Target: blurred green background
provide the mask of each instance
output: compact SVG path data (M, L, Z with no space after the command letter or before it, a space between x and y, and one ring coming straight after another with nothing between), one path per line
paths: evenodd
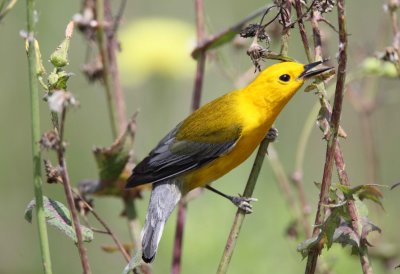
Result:
M120 60L125 84L124 89L128 114L140 109L135 151L138 158L143 158L165 133L188 114L190 107L194 66L188 55L194 43L194 1L171 0L167 1L129 1L121 28L123 56ZM0 23L0 120L1 130L0 139L1 217L0 232L0 274L42 273L36 223L28 224L23 217L25 206L33 197L30 133L30 109L27 64L23 40L18 33L26 28L25 1L19 1L14 10ZM303 239L289 239L284 232L292 220L266 159L254 195L260 200L254 204L254 213L246 218L228 273L303 273L305 264L295 247ZM69 88L81 103L80 108L70 111L67 119L66 138L68 142L67 157L70 175L74 185L81 179L98 177L91 149L95 146L108 146L112 141L104 92L101 85L88 83L80 72L86 52L86 43L77 31L71 42L69 71L76 74L69 82ZM236 209L226 201L206 191L202 196L190 203L185 231L183 265L183 273L214 273L219 262ZM389 185L400 180L398 165L400 130L398 126L400 101L398 80L382 80L376 84L379 106L371 115L375 143L379 160L379 179L376 183ZM382 1L361 1L347 1L347 19L350 44L349 51L349 71L356 70L363 58L392 43L389 16L383 12ZM236 87L227 74L237 78L252 66L246 54L246 47L239 50L228 44L213 54L207 63L202 102L206 102ZM293 173L296 149L302 127L311 107L318 100L314 94L299 92L280 116L276 124L280 134L275 146L287 174ZM45 61L62 39L66 23L81 9L78 1L37 1L37 35ZM353 185L368 183L365 147L359 116L346 98L342 119L348 138L342 141L347 170ZM384 211L370 202L371 220L382 228L383 234L371 234L372 253L381 248L393 248L396 256L400 249L398 202L399 190L391 191L384 189ZM218 1L205 0L205 10L208 33L215 33L236 22L267 3L259 0L239 1L222 0ZM308 198L312 207L311 220L313 220L319 191L314 186L313 181L321 181L326 147L319 130L315 126L307 149L304 170L304 182ZM49 228L50 244L54 273L82 273L76 248L70 240L53 228ZM112 244L111 238L97 233L93 242L87 245L93 273L120 273L126 263L120 254L106 254L99 247L104 244ZM129 239L126 220L120 216L123 205L118 198L97 198L95 202L96 209L126 243ZM323 255L336 273L361 273L358 258L350 255L350 250L334 246L328 253L324 250ZM252 163L251 159L213 184L222 191L233 194L242 192ZM154 267L154 273L169 273L175 220L174 214L167 224ZM302 62L307 62L297 29L293 29L289 44L289 54ZM338 47L335 33L323 25L324 35L328 40L325 55L334 59ZM62 187L44 184L44 194L65 203ZM49 128L49 111L44 101L41 105L42 132ZM143 200L138 201L140 220L144 220L149 194L145 192ZM394 268L385 269L381 260L373 259L374 273L390 273ZM150 30L133 27L132 22L139 22ZM42 157L53 159L51 153L44 152ZM335 14L330 14L328 18L335 24ZM271 49L279 49L276 42Z

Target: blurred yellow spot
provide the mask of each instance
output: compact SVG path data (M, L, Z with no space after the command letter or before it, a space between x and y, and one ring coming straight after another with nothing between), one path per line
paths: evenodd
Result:
M137 85L145 81L152 75L157 75L168 78L179 78L192 76L195 68L195 63L190 55L195 43L194 27L185 22L176 19L166 18L144 18L127 24L121 29L119 38L121 43L122 50L119 56L118 60L121 70L122 82L126 85Z

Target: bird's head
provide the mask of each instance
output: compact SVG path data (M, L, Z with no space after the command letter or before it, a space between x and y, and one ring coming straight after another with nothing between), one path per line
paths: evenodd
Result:
M249 85L249 88L255 90L268 101L278 101L287 102L303 84L307 80L321 74L326 71L331 69L331 67L324 67L317 69L316 67L325 61L320 61L312 63L306 65L295 62L284 62L275 64L268 67L260 73L258 77Z

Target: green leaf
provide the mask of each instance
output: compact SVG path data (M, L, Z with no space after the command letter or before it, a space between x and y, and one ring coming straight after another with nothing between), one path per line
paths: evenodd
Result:
M49 225L54 226L70 238L76 243L77 239L74 228L73 228L69 210L61 203L44 196L43 195L44 208L46 221ZM81 229L83 238L83 241L88 242L92 241L94 236L92 230L86 227L81 225ZM28 222L32 223L32 216L34 207L35 209L36 203L33 199L28 205L25 211L25 218Z
M131 259L122 272L122 274L126 274L128 273L132 270L140 265L141 261L142 254L142 250L141 249L137 249L136 251L135 249L133 255Z
M347 199L353 199L352 195L357 195L360 200L368 199L378 204L382 207L383 207L381 200L383 198L383 194L382 193L377 187L387 187L383 185L373 184L369 184L359 185L351 188L348 186L337 184L336 187L341 190Z
M339 225L340 224L340 220L339 211L337 210L332 210L331 213L325 222L323 226L323 231L325 234L325 235L327 242L326 242L328 250L332 245L333 243L333 241L335 231Z
M360 190L358 193L358 197L362 200L367 199L372 201L378 204L383 208L383 203L382 205L381 199L383 198L383 194L382 193L376 186L380 186L378 185L374 185L370 184L368 185L364 185Z
M90 193L94 193L105 190L105 188L114 188L117 182L124 170L129 160L131 148L133 143L136 124L136 120L137 113L133 115L124 132L110 147L102 148L95 148L93 151L98 168L99 176L99 185L91 188L95 191L90 191ZM113 191L106 191L106 193L113 193Z

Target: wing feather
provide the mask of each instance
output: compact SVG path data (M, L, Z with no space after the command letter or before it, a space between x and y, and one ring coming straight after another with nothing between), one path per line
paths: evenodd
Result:
M213 135L214 137L219 134L224 137L223 142L217 143L200 142L189 140L177 140L176 136L182 125L181 123L165 136L151 152L134 168L126 186L128 188L147 183L155 183L173 177L177 176L194 169L202 166L227 153L233 148L240 137L241 129L237 124L230 127L225 126L219 130L214 128ZM226 136L231 136L230 140L226 140Z

